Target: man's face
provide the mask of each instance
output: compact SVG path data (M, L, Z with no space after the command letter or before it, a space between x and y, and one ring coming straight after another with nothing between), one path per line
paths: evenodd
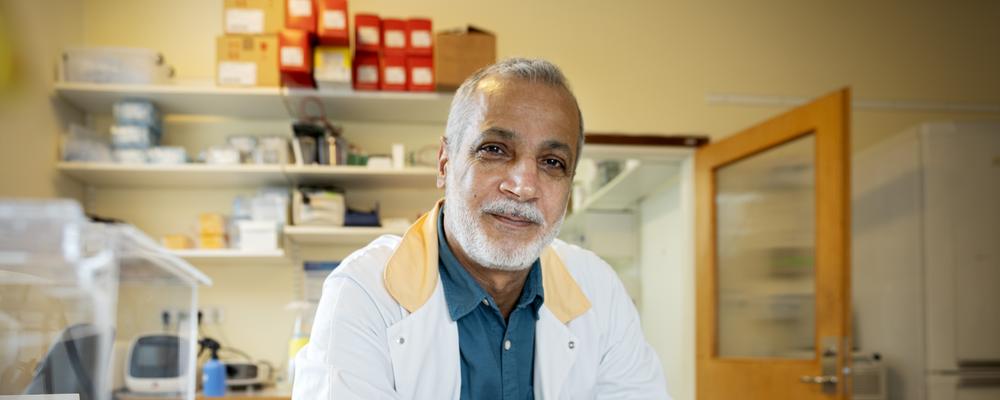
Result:
M577 146L580 124L576 103L567 91L544 84L489 76L479 83L478 92L482 106L472 115L471 128L458 138L457 146L442 145L439 161L439 186L444 185L446 189L446 231L457 240L464 253L477 263L495 269L516 270L528 267L556 235L565 213L578 151Z

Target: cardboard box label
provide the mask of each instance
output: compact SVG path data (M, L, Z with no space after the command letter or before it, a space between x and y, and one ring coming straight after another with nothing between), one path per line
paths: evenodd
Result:
M392 66L390 67L386 67L385 72L385 76L386 84L397 84L401 85L406 83L406 75L405 68L401 66Z
M431 46L431 35L429 31L423 30L419 30L415 31L412 31L410 39L412 47L419 48L426 48Z
M415 67L412 71L412 76L413 84L418 85L429 85L433 83L433 73L431 68L425 67Z
M358 39L362 44L367 45L379 45L380 41L378 28L369 26L358 27Z
M226 10L226 32L244 34L255 34L264 32L264 28L265 14L263 10L257 9L234 8Z
M325 29L340 30L346 29L346 18L345 14L343 10L324 10L322 18L322 24Z
M311 0L288 0L288 10L289 14L293 17L312 17L312 4Z
M385 32L385 46L392 48L405 48L406 45L405 40L405 35L403 31L397 30L389 30Z
M362 83L378 83L378 67L373 65L366 65L364 66L359 66L357 74L358 76L358 81Z
M239 62L227 61L225 62L220 62L218 68L218 80L220 84L227 85L235 85L252 86L256 84L257 80L257 65L253 62Z
M301 67L304 65L304 53L302 48L289 46L285 46L280 49L280 63L282 66Z

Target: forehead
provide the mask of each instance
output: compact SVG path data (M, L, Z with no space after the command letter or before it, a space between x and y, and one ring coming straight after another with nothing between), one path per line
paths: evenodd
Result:
M551 140L555 139L575 144L580 129L579 112L575 101L570 93L562 88L543 83L500 77L488 77L479 83L477 90L482 107L482 117L478 131L482 132L491 128L501 128L508 130L525 139Z

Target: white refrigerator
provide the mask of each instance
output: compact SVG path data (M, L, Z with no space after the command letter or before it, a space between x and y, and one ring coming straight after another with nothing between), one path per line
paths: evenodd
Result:
M929 123L904 132L856 154L852 165L852 276L856 348L880 354L887 369L889 400L1000 400L1000 123Z

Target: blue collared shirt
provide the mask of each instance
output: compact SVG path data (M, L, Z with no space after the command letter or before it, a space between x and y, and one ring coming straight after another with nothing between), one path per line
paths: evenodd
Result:
M540 263L537 259L532 265L518 302L509 316L509 320L505 321L493 298L483 289L459 262L449 247L444 232L444 208L442 207L438 221L439 259L439 270L446 300L451 317L458 325L461 366L461 399L533 399L533 373L535 324L538 318L538 310L543 302L543 292Z

